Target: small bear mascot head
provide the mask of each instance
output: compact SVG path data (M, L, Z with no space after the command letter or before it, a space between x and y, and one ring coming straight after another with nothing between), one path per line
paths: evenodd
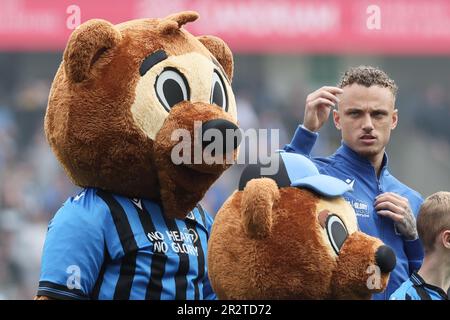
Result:
M290 153L280 153L272 160L277 163L278 171L274 174L261 174L262 167L258 165L250 165L243 171L238 189L226 202L216 216L209 244L208 260L209 264L209 274L212 286L219 298L224 299L370 299L373 293L382 291L386 288L390 272L394 268L396 261L394 252L379 240L358 231L355 212L342 196L345 192L352 190L350 186L336 178L320 174L312 162L304 156Z

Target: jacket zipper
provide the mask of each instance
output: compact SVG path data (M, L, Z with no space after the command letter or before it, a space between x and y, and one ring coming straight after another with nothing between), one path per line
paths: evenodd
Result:
M376 180L377 181L378 195L382 193L381 183L380 179L381 180L384 174L385 168L382 168L381 172L379 177L376 176L376 172L375 174ZM385 217L380 216L380 235L383 242L385 242L384 239L384 228L383 224L384 220L383 218ZM387 290L385 290L383 294L384 295L384 299L386 300L388 299L387 294Z

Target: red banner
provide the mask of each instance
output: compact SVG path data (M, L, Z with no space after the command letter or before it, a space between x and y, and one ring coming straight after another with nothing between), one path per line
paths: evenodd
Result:
M194 34L213 34L224 39L235 52L273 53L360 53L383 54L450 54L450 3L445 0L399 0L395 1L381 0L330 0L326 1L286 0L96 0L0 0L0 50L62 50L74 28L80 23L92 18L102 18L115 23L137 18L162 17L175 12L186 10L194 10L200 13L200 19L186 27Z

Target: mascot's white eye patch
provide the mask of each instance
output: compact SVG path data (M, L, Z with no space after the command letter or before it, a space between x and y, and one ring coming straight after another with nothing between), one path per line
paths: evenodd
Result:
M347 201L342 198L338 197L339 198L321 198L316 207L316 211L320 222L320 218L319 216L322 211L326 211L330 213L328 214L334 213L338 213L339 218L343 221L350 235L358 230L356 215L352 207ZM324 225L321 226L324 227Z
M158 98L161 103L165 109L169 112L172 107L181 101L185 101L190 99L190 89L187 81L184 75L175 68L166 68L157 78L155 84L155 90Z
M226 111L228 111L228 101L227 90L226 90L222 75L216 70L215 70L213 74L213 77L211 89L211 94L210 103L213 104L217 105L222 108Z
M355 212L349 203L339 196L338 198L321 198L316 205L316 213L318 221L317 225L319 234L320 234L325 248L330 256L337 257L340 252L335 250L340 247L336 244L340 241L336 238L333 246L333 240L330 239L329 233L333 234L333 228L337 228L339 225L333 223L336 219L329 220L329 216L335 215L342 223L346 231L346 234L349 235L358 230L356 216Z
M340 250L348 236L348 232L342 220L338 216L334 214L330 214L327 218L326 223L326 229L329 240L336 254L339 254Z

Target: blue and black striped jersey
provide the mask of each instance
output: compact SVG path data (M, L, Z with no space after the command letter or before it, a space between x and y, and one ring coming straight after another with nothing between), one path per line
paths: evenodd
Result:
M410 278L406 281L390 296L390 300L448 300L449 298L447 293L442 289L438 287L428 284L424 280L417 272L413 272Z
M61 299L215 299L207 275L207 243L213 219L198 205L184 220L167 218L162 212L160 204L144 199L131 199L93 188L86 188L78 195L67 200L50 222L43 251L41 271L38 294Z

